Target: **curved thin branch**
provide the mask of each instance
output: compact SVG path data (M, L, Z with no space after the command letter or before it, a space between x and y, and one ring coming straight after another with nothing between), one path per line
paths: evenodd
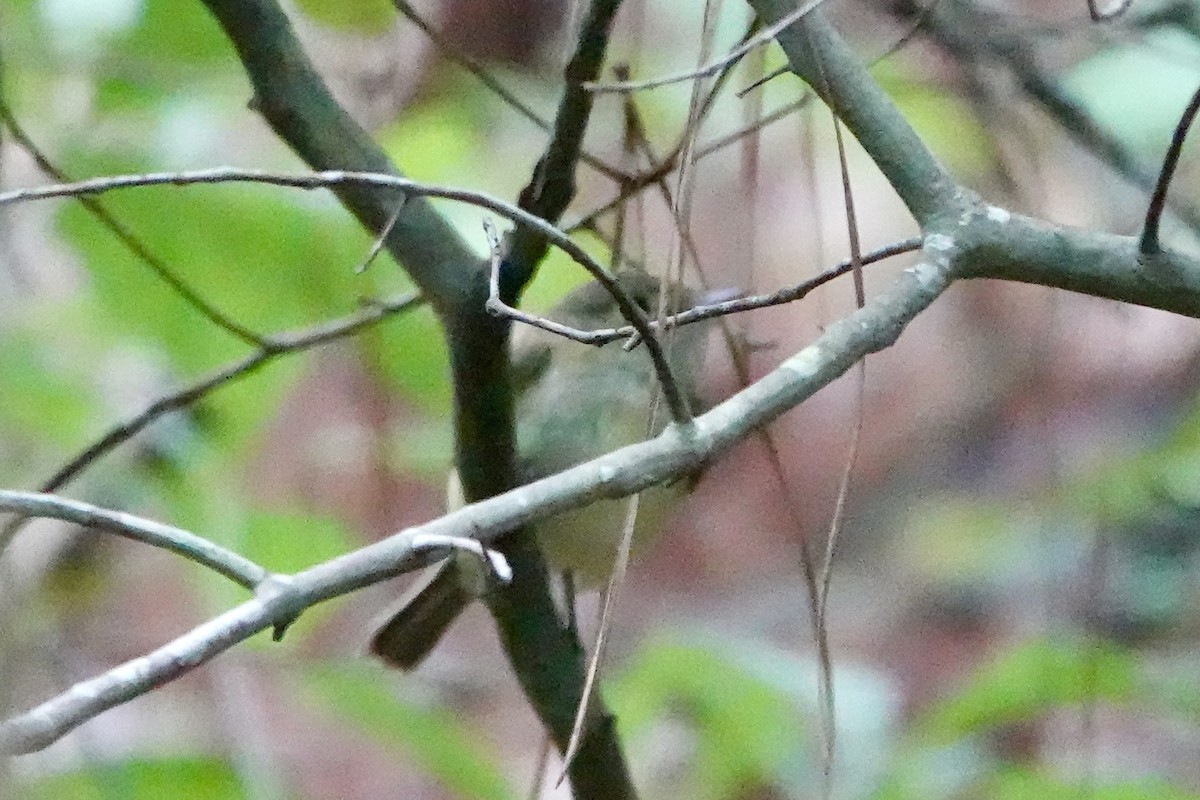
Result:
M0 510L19 514L23 518L51 518L105 531L169 551L204 566L252 591L272 574L261 566L204 538L182 529L132 515L45 493L0 490Z
M670 366L646 315L621 287L612 274L565 234L547 221L516 206L486 194L457 188L422 183L384 173L358 173L335 170L306 174L291 174L225 167L204 170L112 176L43 187L19 189L0 193L0 206L25 201L95 194L121 189L149 186L170 185L182 186L231 182L252 182L310 190L349 186L399 190L413 197L433 197L468 203L485 208L538 232L586 269L612 296L622 314L646 341L646 345L673 419L684 423L691 417L687 401L676 389Z
M657 88L677 83L692 81L713 76L735 64L751 51L770 42L782 31L821 5L826 0L810 0L738 46L724 56L702 67L677 74L644 80L607 83L588 82L583 85L586 90L593 93L626 93Z
M259 346L263 343L259 335L226 315L206 300L191 286L160 258L129 228L92 197L77 197L82 206L104 227L110 231L125 248L144 264L185 303L216 326L247 344ZM7 101L6 96L0 90L0 121L9 131L14 142L27 152L42 172L61 183L68 183L73 180L46 156L20 125Z
M98 459L139 433L162 416L191 406L213 391L257 371L272 361L286 354L305 350L353 335L422 302L419 296L411 294L392 300L374 303L364 311L303 330L275 335L263 339L261 348L257 352L215 370L207 376L190 385L158 399L129 419L114 426L92 444L69 461L41 486L42 492L52 492L68 483Z
M1198 88L1187 105L1174 131L1157 181L1147 209L1147 213L1139 246L1141 252L1147 255L1157 253L1161 250L1159 239L1159 225L1166 202L1169 186L1178 164L1184 142L1197 113L1200 109L1200 88Z

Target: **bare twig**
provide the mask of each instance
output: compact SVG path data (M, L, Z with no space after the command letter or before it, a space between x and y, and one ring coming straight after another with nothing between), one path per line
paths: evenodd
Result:
M664 180L676 169L683 149L689 140L685 130L667 156L658 160L642 174L631 176L622 182L617 195L607 202L583 215L581 219L565 228L567 232L585 229L593 231L603 239L596 226L599 217L617 208L649 186L657 184L664 193L670 195ZM727 66L718 74L706 96L699 114L701 121L707 118L732 74L732 68ZM742 38L742 42L749 41L756 28L756 22L750 25Z
M651 323L655 328L680 326L697 322L701 320L783 304L801 299L820 286L853 271L853 260L847 259L818 275L795 286L784 288L772 293L745 297L699 306ZM599 345L618 340L628 339L636 333L632 327L626 326L620 328L585 331L568 329L557 332L574 340L588 344ZM888 245L862 256L860 264L864 266L902 254L919 250L923 242L918 236Z
M639 81L627 81L611 83L589 83L584 85L588 91L595 93L622 93L645 90L710 77L730 67L755 48L771 42L780 32L817 8L825 0L810 0L800 7L749 39L721 58L700 68L673 75Z
M500 287L501 270L503 259L501 242L494 226L490 221L485 220L483 225L491 253L491 268L489 272L489 294L486 304L487 311L496 316L510 319L517 322L539 328L563 337L585 344L602 344L613 340L608 338L601 342L589 331L585 331L562 324L548 318L528 313L505 303L501 298ZM636 335L631 330L630 336Z
M504 86L484 67L456 46L431 25L405 0L392 0L395 8L426 35L443 56L457 64L477 79L505 103L530 122L547 133L552 133L553 124L545 119ZM619 181L626 179L627 175L581 148L579 155L581 161L607 177Z
M249 375L282 355L305 350L353 335L423 301L418 295L408 294L394 300L372 303L370 307L352 315L309 328L268 337L257 352L215 370L206 377L190 385L156 400L136 415L112 428L86 449L71 460L42 485L41 491L51 492L65 485L100 457L131 438L164 415L190 406L217 389Z
M1200 89L1197 89L1183 113L1174 131L1161 170L1148 206L1147 213L1139 245L1140 252L1151 256L1161 250L1159 239L1159 225L1166 202L1169 186L1175 172L1186 136L1200 108Z
M82 502L45 493L13 491L0 489L0 510L18 514L25 518L50 518L98 529L173 552L210 569L244 587L252 590L271 574L263 567L213 542L182 529L121 512L109 510Z
M144 264L183 301L213 324L246 343L257 346L263 344L260 336L229 317L207 301L168 265L152 252L144 242L100 203L91 197L77 196L78 201L100 224L111 232L125 248ZM0 90L0 120L9 131L13 140L32 157L40 170L60 183L71 183L72 178L50 161L18 122L4 94Z
M371 247L364 259L354 268L354 274L362 274L368 269L381 252L403 209L404 205L403 200L396 205L395 210L388 219L384 226L375 238Z

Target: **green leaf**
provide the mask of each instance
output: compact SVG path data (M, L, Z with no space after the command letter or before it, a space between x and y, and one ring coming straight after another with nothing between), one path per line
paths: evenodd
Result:
M388 31L396 15L394 8L387 0L295 0L295 5L313 19L333 29L367 35L379 34Z
M1033 719L1058 707L1096 700L1115 702L1131 699L1136 689L1137 659L1128 651L1104 642L1080 638L1076 639L1036 639L1016 646L1002 653L973 676L964 687L926 713L914 728L936 742L951 742L989 728Z
M51 442L69 447L76 446L90 429L89 421L95 414L95 396L89 383L53 343L54 339L62 339L51 332L15 331L0 337L0 416L0 425L21 436L35 436L42 444Z
M1020 768L999 769L993 778L989 780L981 795L996 800L1041 800L1059 797L1087 797L1096 800L1195 800L1198 796L1160 780L1152 779L1114 783L1068 781L1043 772Z
M331 517L313 513L275 513L259 511L251 513L247 524L245 556L274 572L293 573L345 553L352 548L352 540L342 523Z
M381 678L380 669L372 665L314 665L305 670L301 688L308 697L351 722L378 741L402 751L424 770L439 780L451 791L460 797L499 800L515 797L496 761L478 739L473 727L464 723L441 707L428 707L413 697L397 696Z
M622 739L633 741L656 721L669 716L682 717L696 735L692 797L717 798L744 796L750 787L771 784L783 765L802 747L799 721L801 713L791 697L727 655L710 648L684 645L661 640L645 646L616 680L604 692L617 716Z
M180 3L175 0L143 0L144 10L140 23L124 43L122 58L135 57L139 63L156 62L161 66L165 64L185 65L192 67L204 65L228 65L233 57L232 48L216 21L199 3Z
M84 769L29 781L22 786L21 797L25 800L109 800L117 795L125 800L160 800L165 797L174 800L242 800L245 796L234 771L224 762L211 759L189 758L162 758L158 759L133 759L107 764L96 764Z

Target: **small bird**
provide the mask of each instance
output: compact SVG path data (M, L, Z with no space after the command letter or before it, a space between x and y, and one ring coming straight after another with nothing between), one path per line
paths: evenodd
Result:
M656 376L644 348L627 351L616 341L600 348L580 343L526 324L513 333L512 372L516 395L518 477L522 484L543 478L661 432L669 418L664 408L650 424ZM464 568L451 558L427 582L388 613L371 640L370 651L389 665L409 671L420 664L458 615L479 596L478 580L467 580ZM602 586L612 572L623 535L628 500L601 500L540 522L534 527L538 544L550 566L570 573L582 589ZM595 280L571 290L547 316L560 323L582 330L616 328L626 324L609 292ZM677 384L695 409L699 409L698 380L702 369L709 324L697 323L668 331L662 338ZM661 297L667 314L675 313L695 305L695 293L678 284L664 282L642 271L627 270L616 277L623 290L653 319L658 313ZM686 480L642 492L633 538L635 555L661 529L692 483ZM451 474L448 503L452 509L463 504L456 473Z

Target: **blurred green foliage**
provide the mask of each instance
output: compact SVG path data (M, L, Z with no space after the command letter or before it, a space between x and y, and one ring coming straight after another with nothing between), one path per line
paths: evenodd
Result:
M742 797L753 788L778 785L785 774L785 765L804 749L800 708L795 698L719 647L682 644L664 640L645 644L621 674L609 683L604 692L618 718L622 739L630 743L630 752L639 752L640 742L649 740L645 751L654 753L654 726L673 721L686 729L692 745L683 760L692 767L684 795L705 800Z
M511 788L511 770L502 768L479 740L479 730L453 715L438 703L422 699L412 692L398 694L385 686L379 665L356 665L341 663L333 665L310 664L297 680L297 690L331 713L341 717L372 738L404 755L424 772L434 777L457 796L485 800L503 800L517 796Z
M24 800L115 800L161 800L166 797L175 800L247 800L235 773L229 765L215 759L187 758L161 758L157 759L130 758L106 764L97 764L80 771L69 772L22 783L20 790Z
M126 23L84 25L104 4L77 3L76 22L52 17L36 0L0 2L5 93L39 141L77 177L229 163L297 167L283 146L224 140L249 119L249 87L225 39L199 3L143 0ZM6 485L35 485L62 460L130 412L103 381L113 352L127 351L160 368L155 393L167 392L249 351L185 304L79 206L64 201L39 221L56 255L80 267L70 300L6 309L0 324L0 477ZM1167 709L1200 721L1200 688L1194 680L1154 676L1134 649L1090 638L1033 638L1008 646L899 733L891 730L886 697L863 681L839 692L838 707L862 710L873 734L893 735L863 795L881 798L998 797L1193 798L1165 782L1086 782L997 761L979 742L997 731L1087 703ZM261 333L300 328L352 313L365 297L391 296L410 287L385 256L363 276L353 273L371 242L329 196L252 185L126 190L100 199L199 293L234 319ZM645 644L604 690L634 751L673 725L685 730L688 751L684 796L714 800L770 793L799 797L818 780L813 664L750 644L664 637ZM180 425L155 429L184 484L152 469L128 472L128 495L280 572L301 569L355 547L357 535L343 522L308 508L264 509L250 496L243 475L267 424L318 353L291 357L215 394ZM459 797L512 798L519 783L466 723L406 685L395 690L373 666L305 664L292 676L297 694L421 768ZM376 132L381 145L415 178L516 195L540 152L544 136L523 121L509 136L513 156L493 157L499 104L448 68L430 78L436 88ZM1071 513L1136 534L1154 509L1174 508L1187 527L1200 500L1200 406L1159 442L1122 462L1110 462L1035 499L1031 516ZM1173 35L1109 49L1073 69L1067 87L1125 141L1157 152L1195 81L1196 42ZM432 476L443 469L450 453L445 347L431 311L423 309L375 327L342 347L424 419L395 434L391 466ZM928 575L964 584L999 575L1032 542L1032 533L1005 499L949 494L917 502L906 532ZM22 798L243 798L233 760L126 758L22 782ZM986 132L961 101L888 62L876 74L919 131L957 172L982 171L991 157ZM395 16L387 0L296 0L310 20L348 35L376 35L392 27ZM585 275L555 250L526 294L529 307L544 310ZM691 89L682 85L647 95L639 105L652 136L677 133ZM553 110L557 84L526 75L504 76L548 116ZM483 248L478 209L439 203L468 239ZM217 610L237 591L207 575L187 587ZM642 64L647 75L678 69L674 52L651 47ZM724 104L707 132L732 131L743 122L738 104ZM288 644L320 629L323 609L303 617ZM766 89L772 104L794 98L794 81L785 78ZM846 735L842 759L874 755L863 741ZM695 4L674 0L655 5L657 13L689 12ZM586 235L581 242L601 261L611 256L604 245ZM735 40L744 21L722 21L721 40Z
M391 3L386 0L296 0L296 6L315 21L336 30L341 30L363 35L372 35L388 30L396 18L396 14Z

